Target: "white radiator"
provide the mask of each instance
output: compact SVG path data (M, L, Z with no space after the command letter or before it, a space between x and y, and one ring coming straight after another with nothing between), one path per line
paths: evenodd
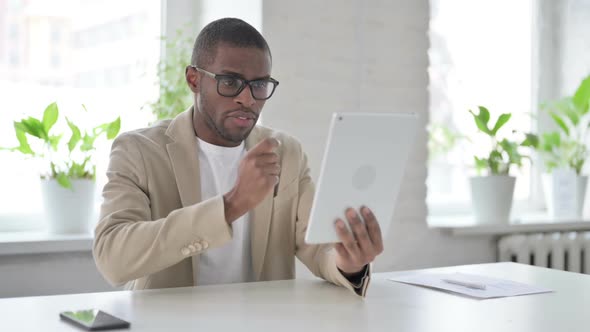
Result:
M558 232L556 233L543 233L510 235L501 237L498 243L499 256L499 261L510 261L538 266L551 268L574 272L590 274L590 232Z

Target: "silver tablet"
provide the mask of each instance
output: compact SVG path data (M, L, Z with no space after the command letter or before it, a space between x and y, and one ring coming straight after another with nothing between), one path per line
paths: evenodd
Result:
M364 204L374 212L385 238L392 219L395 205L409 154L413 147L418 125L418 116L413 113L334 113L330 126L328 140L323 159L305 240L308 244L339 242L334 226L335 219L340 218L346 222L344 214L347 207L358 209Z

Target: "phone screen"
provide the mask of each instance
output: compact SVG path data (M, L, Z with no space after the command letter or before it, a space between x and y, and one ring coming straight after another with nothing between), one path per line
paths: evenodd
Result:
M60 313L60 317L65 320L85 328L88 330L103 330L121 328L129 328L130 323L97 309L87 309L89 310L69 311Z

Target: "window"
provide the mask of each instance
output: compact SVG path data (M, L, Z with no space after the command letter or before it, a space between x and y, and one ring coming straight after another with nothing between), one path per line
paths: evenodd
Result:
M56 43L58 43L61 39L61 27L59 23L56 23L51 26L51 42Z
M53 53L51 57L51 66L54 67L59 67L61 64L61 58L58 53Z
M92 1L74 0L49 4L44 0L28 0L24 6L19 6L17 1L0 11L0 24L6 24L0 30L9 30L14 38L0 39L0 49L16 50L18 45L28 45L19 55L11 53L6 62L0 64L0 91L7 92L2 94L2 110L0 114L0 146L18 146L12 126L13 121L29 115L41 116L46 106L56 100L60 109L60 117L67 116L81 124L85 128L121 117L122 123L121 132L147 125L153 116L141 108L158 94L155 72L160 53L160 0L108 1ZM0 190L0 230L3 223L14 219L26 220L25 213L33 220L40 222L42 210L38 171L42 165L34 164L19 154L1 151ZM102 188L110 143L98 147L98 188ZM135 34L129 27L130 20L136 23ZM116 39L108 38L109 30L118 35ZM81 113L82 104L86 106L90 113ZM6 22L11 17L23 18L16 21ZM135 65L139 62L146 65L140 67ZM36 15L34 20L26 15ZM10 66L18 62L20 67ZM73 39L74 43L62 42Z
M0 91L11 92L3 95L3 107L0 113L0 146L17 146L11 122L28 115L41 115L47 104L57 100L61 114L90 125L111 120L120 115L122 119L122 132L145 126L154 119L144 106L158 97L156 67L160 57L161 35L167 30L172 37L179 28L190 34L197 33L200 28L214 19L225 16L241 17L261 30L262 20L262 0L251 0L238 3L230 0L209 0L198 2L191 0L162 1L158 0L75 0L55 3L42 0L11 0L8 6L0 9L0 30L10 33L6 40L0 39L0 49L15 50L0 61ZM43 221L38 171L42 165L34 164L19 155L0 151L0 231L38 228ZM96 154L102 157L97 166L97 191L101 190L105 182L104 171L107 165L109 141ZM86 105L90 113L80 114L81 103ZM163 28L160 21L163 12ZM35 20L28 16L35 14ZM20 65L12 66L11 61ZM9 38L12 30L14 38Z
M475 172L468 166L473 164L473 157L487 142L486 138L476 134L475 122L467 111L481 105L489 108L493 122L502 113L513 113L508 128L526 132L531 130L533 121L530 113L534 110L532 106L532 63L533 5L531 0L517 1L458 0L454 1L431 0L430 38L431 42L429 75L430 79L430 116L431 126L443 125L471 138L472 144L462 139L452 151L443 155L432 154L429 162L428 191L427 203L431 214L469 213L471 207L468 179ZM531 169L526 165L521 171L512 173L518 177L515 192L515 209L519 202L527 202L531 197Z
M8 63L12 66L17 66L19 63L19 58L17 53L13 51L11 53L10 51L9 59Z
M19 30L17 25L15 24L11 24L9 27L9 37L12 41L16 40L19 34Z

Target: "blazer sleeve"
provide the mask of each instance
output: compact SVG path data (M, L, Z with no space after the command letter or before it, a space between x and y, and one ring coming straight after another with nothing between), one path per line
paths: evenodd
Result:
M332 244L312 245L306 244L304 240L307 228L312 204L315 190L315 187L311 178L306 155L301 153L300 167L301 171L299 178L299 200L297 210L297 219L295 224L296 234L296 255L307 267L314 275L332 283L346 288L361 296L365 296L370 279L370 265L366 269L366 273L359 284L354 284L345 277L342 274L337 267L335 258L336 252Z
M191 244L198 243L206 247L213 248L221 246L232 238L232 230L225 218L223 197L219 195L199 203L172 211L167 217L152 221L147 183L147 177L140 149L132 134L123 134L113 142L107 174L107 182L103 190L103 201L100 211L99 221L95 229L95 237L93 247L93 253L98 269L111 284L119 285L159 271L175 264L186 258L198 253Z

